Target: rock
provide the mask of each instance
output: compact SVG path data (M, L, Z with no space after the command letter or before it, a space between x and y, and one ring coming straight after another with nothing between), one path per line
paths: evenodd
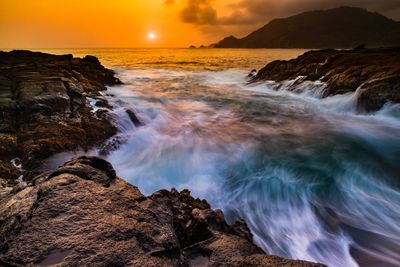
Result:
M248 75L247 77L249 78L253 78L257 73L257 71L258 70L255 69L251 70L251 71Z
M19 174L18 168L14 167L11 162L7 162L2 160L0 160L0 177L4 177L6 178L11 176L12 177L18 178Z
M17 157L14 156L18 154L18 149L17 140L15 136L11 134L0 134L0 186L4 188L12 187L18 184L17 180L21 174L19 169L10 162Z
M47 178L48 179L64 174L71 174L79 177L86 180L91 180L106 187L110 186L110 184L116 177L116 173L111 164L99 158L94 157L90 158L86 157L81 157L79 158L68 162L57 170L50 174Z
M105 90L107 85L113 85L121 82L114 76L114 72L103 67L97 58L92 56L87 56L82 59L74 58L70 55L61 56L35 52L18 51L0 52L0 142L0 160L6 162L17 157L21 158L23 167L26 171L26 180L33 176L44 159L56 153L73 150L80 148L85 149L101 144L116 133L117 129L109 120L107 111L94 113L91 106L86 101L86 97L99 98L99 92ZM0 175L6 176L1 178L11 181L18 177L14 171L4 171ZM101 98L101 106L108 107L107 101Z
M126 110L127 113L129 117L133 124L137 127L143 126L143 123L138 119L136 115L133 111L128 109L129 110Z
M357 103L359 111L365 111L370 112L379 110L385 103L390 102L396 103L400 102L400 48L391 48L369 49L360 47L354 50L332 50L332 49L307 52L295 59L287 61L274 61L267 65L256 74L251 81L253 82L269 80L280 82L286 80L294 80L301 76L303 78L296 84L304 82L320 80L326 84L326 89L324 97L358 91L357 96Z
M400 75L398 76L393 76L381 79L372 80L361 85L358 91L358 108L359 110L368 112L377 110L381 108L385 103L389 102L396 103L400 103Z
M287 260L274 256L267 255L259 248L252 243L252 237L244 221L239 221L233 225L227 224L221 211L211 209L207 201L193 198L188 190L179 192L174 189L170 191L162 190L146 197L134 186L117 177L111 165L102 159L90 157L81 157L68 162L57 170L39 175L18 192L9 195L0 200L0 266L47 266L53 264L64 266L305 266L323 266L303 261Z
M98 107L103 108L112 109L112 107L108 102L106 99L102 98L100 98L96 99L96 101L95 106Z

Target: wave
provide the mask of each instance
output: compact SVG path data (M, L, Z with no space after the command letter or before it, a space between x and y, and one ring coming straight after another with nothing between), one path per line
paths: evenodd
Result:
M252 231L255 242L267 252L285 257L322 262L330 266L399 266L400 228L399 224L400 196L398 177L400 170L400 107L389 103L374 114L356 114L355 93L322 98L326 86L320 82L298 84L301 78L281 83L268 83L248 85L245 80L246 73L238 70L210 71L179 71L164 69L136 69L118 72L125 85L109 88L106 96L113 107L113 115L120 131L121 146L106 157L115 167L119 175L139 187L146 195L162 188L189 188L195 196L207 199L214 208L222 208L228 220L232 222L239 217L244 218ZM126 109L132 109L145 126L137 127L130 121Z

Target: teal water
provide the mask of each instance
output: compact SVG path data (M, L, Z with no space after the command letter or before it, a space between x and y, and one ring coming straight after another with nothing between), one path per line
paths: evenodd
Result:
M376 114L360 115L355 113L355 94L319 99L325 85L319 82L306 84L298 88L295 93L285 90L293 81L278 84L271 82L247 85L246 76L253 67L258 69L274 59L290 59L304 52L300 50L243 50L206 49L202 50L172 49L155 50L141 49L109 50L98 49L94 50L50 50L57 53L73 52L77 56L96 54L105 65L114 69L125 85L109 88L105 94L114 108L112 115L121 132L117 137L123 146L107 156L121 177L138 186L146 195L162 188L189 188L195 196L207 199L214 208L222 208L230 223L240 216L245 219L254 235L254 241L267 252L285 257L322 262L330 266L400 266L400 106L388 104ZM125 113L127 109L132 109L146 126L136 128ZM72 155L67 153L54 157L48 164L57 164ZM88 153L97 154L97 149Z

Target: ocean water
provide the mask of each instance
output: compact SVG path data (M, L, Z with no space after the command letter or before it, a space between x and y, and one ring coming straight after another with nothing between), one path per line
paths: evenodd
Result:
M206 49L202 50L174 49L77 49L73 50L46 50L53 53L72 53L76 56L95 55L108 67L113 68L124 85L109 88L104 94L113 106L112 116L120 131L116 138L123 144L105 158L114 165L119 176L136 185L147 195L163 188L191 189L193 196L207 199L214 208L222 208L229 223L240 217L245 219L254 236L254 241L268 253L290 258L321 262L331 266L400 266L400 106L389 104L374 114L362 115L355 112L356 93L320 99L325 84L319 82L303 84L292 91L287 90L295 82L247 84L246 76L253 69L258 69L273 60L294 58L305 51L299 50L286 50ZM47 166L52 167L65 161L73 153L63 153L50 159ZM130 108L145 125L136 128L125 112ZM99 150L79 151L74 154L97 154Z

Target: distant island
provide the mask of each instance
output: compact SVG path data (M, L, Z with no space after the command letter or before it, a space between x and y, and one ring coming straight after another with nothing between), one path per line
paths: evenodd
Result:
M340 7L333 9L306 12L291 17L273 20L261 28L240 39L233 36L227 37L214 45L215 48L353 48L361 44L371 47L392 46L400 46L400 22L395 21L377 13L370 12L362 8L348 7Z
M189 49L199 49L212 48L212 44L211 46L207 46L201 45L198 47L194 46L196 45L191 45L190 44Z

